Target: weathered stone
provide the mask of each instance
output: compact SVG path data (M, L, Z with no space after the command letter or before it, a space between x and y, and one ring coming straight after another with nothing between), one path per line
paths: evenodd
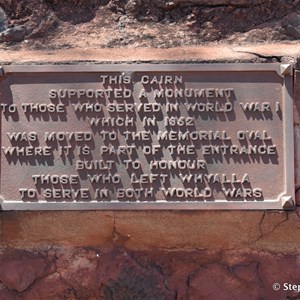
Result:
M291 256L289 255L285 256L279 255L270 254L259 254L260 257L257 276L262 279L262 293L265 299L271 299L275 297L278 299L297 299L297 295L298 297L300 292L289 289L284 290L284 283L294 284L298 284L298 278L300 277L299 266L299 259L295 258L298 256ZM280 291L274 291L273 286L274 283L280 283Z
M148 264L144 266L131 256L132 253L116 248L110 252L105 252L98 249L93 249L78 249L71 251L67 251L63 249L57 253L58 257L57 264L58 271L61 276L61 281L64 282L74 290L77 298L82 299L122 299L126 298L131 299L172 299L174 296L174 291L169 291L165 284L164 278L159 269L155 267L154 261L149 260Z
M68 62L68 64L74 64L93 61L96 63L127 62L134 62L138 61L145 62L159 62L164 63L189 61L197 63L214 62L252 62L259 63L271 62L275 56L279 59L283 56L290 61L287 62L294 64L297 60L297 57L300 51L300 44L288 44L276 43L274 44L265 44L253 46L227 46L229 45L217 46L213 45L197 47L178 47L166 49L150 48L134 48L92 49L88 51L83 51L79 48L75 49L53 50L33 51L1 51L1 60L2 64L9 64L13 63L20 64L32 63L41 64L46 64L53 63L60 64L64 62ZM101 62L99 59L101 56Z
M215 263L210 265L204 266L198 270L193 274L189 278L189 284L188 299L206 299L210 300L217 299L224 299L224 294L229 299L242 299L244 300L259 299L258 287L255 283L255 281L246 283L242 280L238 278L225 266L223 266L219 263Z
M76 293L75 289L64 280L59 273L56 272L40 279L40 280L36 281L32 287L22 293L22 299L29 300L40 300L41 298L46 299L53 299L57 300L64 299L73 300L77 300ZM6 293L3 300L10 300L10 298L4 298L8 296ZM0 300L1 298L1 290L0 292ZM16 300L13 297L12 300ZM14 295L9 294L12 296Z
M223 254L222 251L209 251L205 250L187 251L160 251L157 250L153 251L131 252L131 257L140 265L145 268L149 268L149 266L154 265L164 277L165 283L169 291L175 290L177 295L177 299L188 299L188 292L190 288L189 284L190 276L195 273L195 271L204 266L212 264L216 262L220 262Z
M47 245L61 245L84 246L106 246L111 245L113 228L113 214L110 212L100 211L56 212L14 212L2 214L4 230L3 234L4 244L8 247L24 248L37 247Z
M163 211L131 212L121 211L115 213L115 232L116 236L115 243L131 249L139 249L139 250L152 248L165 249L193 249L197 248L204 249L226 249L238 247L248 244L260 236L259 225L263 212L241 212L237 211L233 212L215 211L216 212L204 211L178 212L174 211Z
M89 290L97 289L98 285L98 280L97 271L99 267L99 257L103 254L100 250L89 248L85 249L80 249L73 251L69 249L65 249L62 251L57 251L56 255L59 257L57 263L57 267L59 271L61 278L70 286L77 290L81 290L82 298L83 296L87 297L89 293Z
M125 7L125 11L130 15L134 15L133 16L137 14L138 14L139 10L140 6L141 8L142 2L141 0L130 0L126 3Z
M107 252L100 248L82 248L55 248L56 271L36 278L29 288L16 294L16 291L0 285L0 299L7 300L13 299L40 300L43 295L43 299L127 299L229 299L237 300L242 299L297 299L298 292L292 289L284 289L284 283L295 284L297 289L300 272L298 255L286 255L246 250L228 250L210 251L206 250L184 251L128 251L119 247ZM279 283L281 288L277 291L273 289L274 283ZM28 262L32 263L29 257Z
M102 212L34 212L2 213L3 231L3 245L10 247L25 248L45 246L49 244L54 245L83 246L111 246L112 244L136 250L151 249L194 249L198 248L213 249L226 249L250 247L256 249L286 253L296 253L298 249L299 238L297 231L299 220L298 211L285 213L275 212L205 212L201 211L185 212L150 211L146 212L115 212L115 224L112 212Z
M300 37L300 16L298 13L294 12L287 16L284 23L284 26L287 31L290 35L296 39L299 39Z
M15 300L15 295L12 294L10 290L5 287L5 285L0 282L0 299L3 300Z
M221 42L240 43L291 40L295 39L293 29L284 29L285 19L287 15L299 10L300 3L295 1L255 0L251 1L239 0L181 0L169 1L157 0L153 1L147 0L90 0L71 0L61 1L51 0L47 1L29 0L14 1L4 0L2 6L8 17L9 24L16 27L24 25L27 29L25 38L33 41L21 44L24 49L35 49L43 47L45 49L83 48L116 47L131 45L135 47L167 47L199 45L213 41ZM121 31L119 24L115 21L121 14L131 19ZM194 16L193 24L188 19L192 12ZM51 43L44 43L43 39L51 40ZM22 41L21 35L17 41ZM4 50L6 45L1 45ZM19 45L15 45L16 50Z
M54 266L42 258L30 258L26 257L24 258L20 257L20 259L6 260L3 259L1 262L0 271L0 279L5 286L12 290L15 290L19 292L22 292L28 288L32 283L38 279L47 275L54 272Z
M257 293L257 297L253 297L252 299L294 299L295 295L297 295L294 290L283 289L284 283L290 283L292 284L296 282L300 275L298 266L299 264L298 255L286 255L263 252L259 252L247 250L239 252L231 251L224 251L222 257L222 261L221 265L226 267L227 270L242 283L241 290L244 290L243 300L247 295L246 288L251 285L254 292ZM273 289L273 283L280 283L280 288L278 291ZM243 274L248 273L248 275L241 277L240 270L242 270Z
M297 229L300 225L299 218L299 210L290 212L210 212L130 212L116 212L115 227L115 237L114 241L115 245L121 246L136 250L149 249L229 249L243 248L247 247L264 251L270 251L280 253L298 253L300 240Z
M8 26L7 17L3 9L1 7L0 9L0 32L1 32L7 29Z
M251 247L265 251L275 252L280 253L299 253L299 246L300 240L298 232L300 230L299 213L299 207L297 210L292 212L266 212L259 225L261 232L261 234L257 240L251 243Z
M136 250L154 248L160 249L169 248L182 248L191 249L200 248L217 249L242 248L246 246L274 251L293 252L297 251L297 232L289 229L300 227L298 214L294 212L284 213L273 213L251 212L154 212L117 212L114 226L112 212L48 212L38 213L32 212L2 213L4 245L12 247L34 247L46 245L50 242L52 245L87 246L109 246L113 244ZM192 228L187 235L186 233L187 228ZM285 234L287 229L290 234Z
M6 30L0 34L0 41L5 42L19 42L24 40L26 34L26 30L25 26L15 26L17 27L13 27Z

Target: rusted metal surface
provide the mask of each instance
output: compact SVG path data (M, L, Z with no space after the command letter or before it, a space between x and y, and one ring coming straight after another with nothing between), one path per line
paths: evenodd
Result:
M187 64L183 65L109 65L87 66L4 66L1 84L1 209L39 209L43 210L76 209L292 209L294 205L292 71L291 65L269 64L200 65Z

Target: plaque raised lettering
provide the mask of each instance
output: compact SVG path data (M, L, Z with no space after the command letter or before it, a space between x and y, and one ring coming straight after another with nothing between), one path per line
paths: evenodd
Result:
M1 97L1 205L3 210L115 209L293 209L294 203L292 81L292 69L290 65L270 64L193 64L155 65L135 65L51 66L3 66L0 89Z

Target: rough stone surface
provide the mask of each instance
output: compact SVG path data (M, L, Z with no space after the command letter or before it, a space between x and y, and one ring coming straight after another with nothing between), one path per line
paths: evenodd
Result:
M116 234L116 244L133 249L184 249L240 249L247 248L282 253L298 253L300 240L299 235L300 226L299 219L299 209L295 212L168 212L153 212L149 213L141 212L116 212L115 222Z
M231 45L209 45L198 47L178 47L166 49L152 48L104 48L100 49L96 48L80 49L81 48L58 50L21 50L17 51L9 50L0 50L0 63L3 64L62 64L84 64L91 63L98 64L109 63L107 64L118 63L134 62L138 63L142 62L146 63L151 62L156 63L160 62L165 63L183 62L188 63L211 63L215 62L222 63L279 63L277 62L294 64L296 66L300 52L300 43L287 43L283 44L275 43L273 44L259 44L243 46Z
M0 215L3 225L3 239L2 248L12 247L20 249L28 249L43 248L51 246L88 247L100 247L109 249L113 247L123 247L134 251L167 250L180 250L191 251L197 249L219 250L248 249L285 254L295 254L299 252L300 236L300 214L299 207L296 211L286 212L238 211L148 211L82 212L4 212Z
M8 26L7 21L7 17L3 9L1 7L0 10L0 32L1 32L7 29Z
M157 0L69 0L65 1L51 0L1 0L0 5L7 16L9 28L22 25L26 28L26 39L8 40L0 46L4 49L8 47L16 50L25 49L59 49L95 47L118 47L122 46L145 47L168 47L198 45L211 42L246 43L294 40L299 38L299 21L300 5L299 1L254 0L250 1L240 0L232 1L219 0L215 1L209 0L177 0L173 1Z
M300 15L297 13L293 13L288 16L287 17L285 21L284 26L289 34L295 38L295 39L299 39L300 37Z
M100 248L88 247L86 248L56 248L42 251L43 259L37 259L41 270L34 275L30 281L16 291L16 283L24 280L21 272L16 272L12 279L13 285L1 277L0 298L5 300L16 299L36 300L41 299L158 299L230 299L234 300L271 299L298 299L299 293L293 290L283 291L283 283L299 284L300 271L298 255L282 255L246 250L241 251L233 250L217 250L213 251L203 250L196 250L188 252L178 251L131 251L119 247L107 252ZM15 262L16 256L12 259L6 256L5 260L7 265ZM279 283L281 287L280 291L273 291L273 283ZM47 260L49 271L44 273L44 264ZM28 256L37 254L25 252ZM25 253L19 252L20 257ZM31 261L27 260L28 266ZM0 258L3 260L5 254Z
M3 222L3 244L7 247L25 248L39 246L56 245L89 246L106 245L111 239L113 228L113 213L100 211L94 212L82 212L14 212L2 213L1 218Z
M6 30L0 34L0 41L5 42L18 42L22 41L25 37L26 33L26 30L24 26L15 26L17 27L10 28Z
M0 280L8 289L13 290L20 292L24 291L37 280L41 278L54 272L55 268L53 262L48 261L46 257L33 257L37 256L31 253L23 252L16 252L12 251L5 254L1 257L0 274Z
M155 248L162 249L191 249L195 248L204 249L229 249L238 247L253 242L260 234L258 223L259 224L262 216L262 212L238 212L234 213L230 212L208 212L204 211L178 212L124 212L115 212L116 244L135 249L151 249ZM191 228L190 229L187 235L187 228Z

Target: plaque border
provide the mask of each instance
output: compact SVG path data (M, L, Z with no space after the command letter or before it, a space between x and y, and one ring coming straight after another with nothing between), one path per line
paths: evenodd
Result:
M295 208L294 171L294 139L293 116L293 68L291 64L269 63L271 64L247 63L238 63L222 64L218 63L202 64L190 62L191 63L157 64L139 64L135 63L129 64L98 64L88 65L84 64L78 65L9 65L0 67L0 75L2 79L11 74L17 73L21 73L25 75L35 73L76 73L111 72L125 72L125 74L130 76L132 72L149 72L154 71L161 72L165 71L196 72L228 72L232 71L237 72L276 72L282 79L283 120L284 176L284 191L278 195L277 199L258 201L230 201L226 200L206 201L167 202L166 200L159 200L150 203L144 202L122 202L118 201L102 202L95 201L83 202L52 202L41 200L38 202L27 202L11 200L7 201L0 196L0 206L1 210L284 210L291 210ZM3 176L1 168L0 170L0 178ZM2 129L2 117L1 119L1 131Z

